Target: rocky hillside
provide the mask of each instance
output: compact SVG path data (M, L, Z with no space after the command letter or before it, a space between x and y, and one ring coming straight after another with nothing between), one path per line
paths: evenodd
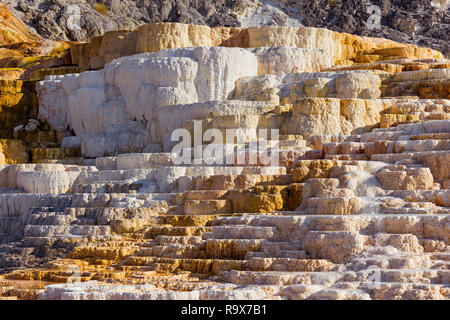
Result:
M35 41L40 38L37 34L33 33L24 23L13 16L4 4L0 4L0 45L11 44L9 43L28 41Z
M341 32L346 32L366 36L387 38L395 41L412 43L437 49L448 55L450 51L449 41L450 29L450 12L448 8L450 1L446 0L370 0L354 0L350 1L340 0L322 0L300 1L290 0L286 1L277 0L286 12L298 12L304 26L322 27ZM368 26L370 16L378 12L368 10L371 5L377 5L380 9L380 20L381 28L371 30Z
M78 1L72 0L6 0L6 4L13 10L16 15L39 32L43 36L47 38L70 40L87 40L93 36L101 35L107 31L121 29L134 29L146 23L157 22L179 22L193 24L235 26L239 26L239 16L245 15L246 11L257 6L258 0L228 0L214 1L172 0L168 1L158 0L141 0L137 1L131 0L120 1L116 0L107 0L103 1L87 0ZM67 24L70 15L78 13L69 7L72 5L78 6L81 17L80 24L81 30L72 30Z
M85 41L94 36L100 35L107 31L121 29L134 29L146 23L157 22L176 22L214 26L249 27L264 25L280 25L322 27L337 31L369 36L382 37L402 42L413 43L434 48L449 55L449 21L448 0L415 0L411 1L393 0L358 0L354 1L324 0L299 1L293 0L221 0L217 1L171 0L167 1L157 0L85 0L81 1L69 0L4 0L14 14L36 30L43 37L58 40L74 40ZM380 28L371 30L367 22L376 22L376 11L368 11L371 4L379 6ZM80 23L80 28L67 27L74 15ZM77 5L79 9L73 9L72 5Z

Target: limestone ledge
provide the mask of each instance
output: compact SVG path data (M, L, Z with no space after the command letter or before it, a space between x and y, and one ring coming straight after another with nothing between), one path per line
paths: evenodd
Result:
M213 27L175 23L155 23L145 25L134 31L128 30L108 32L103 36L93 38L90 43L76 45L71 48L72 63L83 67L102 68L106 63L123 56L146 52L154 52L164 49L205 46L207 47L218 46L247 48L289 46L308 49L318 49L326 51L330 56L333 64L345 64L371 62L393 58L442 58L442 54L430 49L407 44L401 44L385 39L364 37L331 31L326 29L305 27L304 28L275 26L243 29L226 27Z

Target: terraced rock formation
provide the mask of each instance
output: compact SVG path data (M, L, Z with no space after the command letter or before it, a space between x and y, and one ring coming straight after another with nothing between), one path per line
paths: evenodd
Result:
M450 106L449 63L439 52L426 48L312 28L271 27L250 29L214 28L169 23L144 25L137 31L111 33L71 48L71 62L92 71L48 76L36 84L37 118L13 129L13 138L0 140L0 297L7 299L426 299L449 299L450 171ZM215 133L185 147L186 162L177 165L174 148L179 141L171 137L178 128L190 133ZM246 140L212 141L212 136L225 136L227 129L245 129L252 133L265 128L271 135L249 135ZM197 156L199 149L215 151Z
M344 64L363 63L402 58L410 59L431 58L443 58L442 53L431 49L408 44L404 44L381 38L376 39L357 36L351 34L334 32L326 29L314 28L303 28L283 26L271 27L254 27L245 29L224 27L213 27L175 23L156 23L145 25L133 31L119 31L107 32L104 36L95 37L88 43L83 43L73 46L70 51L73 64L94 69L103 68L105 64L120 57L138 53L155 52L164 49L205 46L209 47L216 46L250 48L288 46L306 49L317 49L327 51L333 64Z

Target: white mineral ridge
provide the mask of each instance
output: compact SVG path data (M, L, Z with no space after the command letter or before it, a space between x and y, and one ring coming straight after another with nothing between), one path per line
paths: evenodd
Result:
M156 107L227 99L234 89L236 80L243 76L257 76L257 57L246 49L217 47L209 48L199 47L165 50L155 53L146 53L118 59L110 63L102 70L59 76L51 76L37 84L40 106L40 118L48 121L53 128L60 130L73 129L76 135L105 133L111 126L120 126L127 120L137 120L143 123L152 118L152 112Z

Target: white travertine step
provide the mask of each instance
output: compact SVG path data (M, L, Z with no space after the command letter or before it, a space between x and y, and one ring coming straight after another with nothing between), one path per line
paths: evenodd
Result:
M32 225L68 225L77 220L77 218L69 215L66 215L62 212L41 212L33 214L28 218L26 223ZM94 222L95 224L95 219Z
M30 237L51 237L53 236L58 237L83 236L102 236L110 234L110 226L67 226L37 225L27 225L24 230L25 236Z
M171 153L134 153L132 154L121 154L116 157L115 160L117 170L142 169L149 169L158 168L162 166L169 166L173 165L171 158Z
M78 184L74 187L73 191L76 193L131 193L139 192L140 193L155 193L159 191L159 188L156 181L152 180L140 180L128 183L120 181L112 181L104 182L98 181L93 183L85 184Z
M385 128L378 128L369 133L365 133L361 135L361 142L395 140L402 139L407 136L412 136L424 134L435 134L450 133L450 120L437 120L435 121L428 121L417 124L400 124L395 127Z
M445 150L447 151L435 151L413 152L408 152L388 154L373 154L371 158L372 161L380 161L390 163L395 163L402 160L413 159L421 159L428 156L440 155L441 156L446 156L450 155L450 151Z
M324 272L297 272L275 271L246 271L230 270L230 271L220 274L221 279L224 281L239 285L279 285L284 286L294 284L322 285L326 284L329 285L339 280L345 273L332 271Z
M212 227L212 233L214 238L219 239L270 239L276 236L277 231L275 227L261 227L257 226L237 225L233 225L231 226L216 226Z
M433 151L437 151L450 150L450 140L446 139L436 140L430 139L425 140L405 140L399 141L389 142L387 146L387 153L415 152Z
M275 227L279 230L277 234L281 240L276 241L302 241L307 233L313 231L343 231L360 232L366 235L370 235L378 233L407 234L413 234L420 238L427 239L435 239L442 240L448 243L450 240L450 234L448 234L450 217L446 214L404 214L400 215L394 214L369 214L347 215L327 215L313 216L306 214L300 214L293 212L286 212L286 214L279 213L279 215L253 215L226 217L219 217L212 222L213 229L221 226L225 228L248 226L249 227ZM225 233L227 229L218 229Z
M255 271L300 271L313 272L330 271L335 265L327 260L321 259L306 259L284 258L264 258L254 257L248 261L248 269Z
M450 208L432 208L434 209L426 208L386 208L383 213L389 214L393 214L402 215L406 214L410 215L415 214L422 214L420 215L427 214L450 214Z

